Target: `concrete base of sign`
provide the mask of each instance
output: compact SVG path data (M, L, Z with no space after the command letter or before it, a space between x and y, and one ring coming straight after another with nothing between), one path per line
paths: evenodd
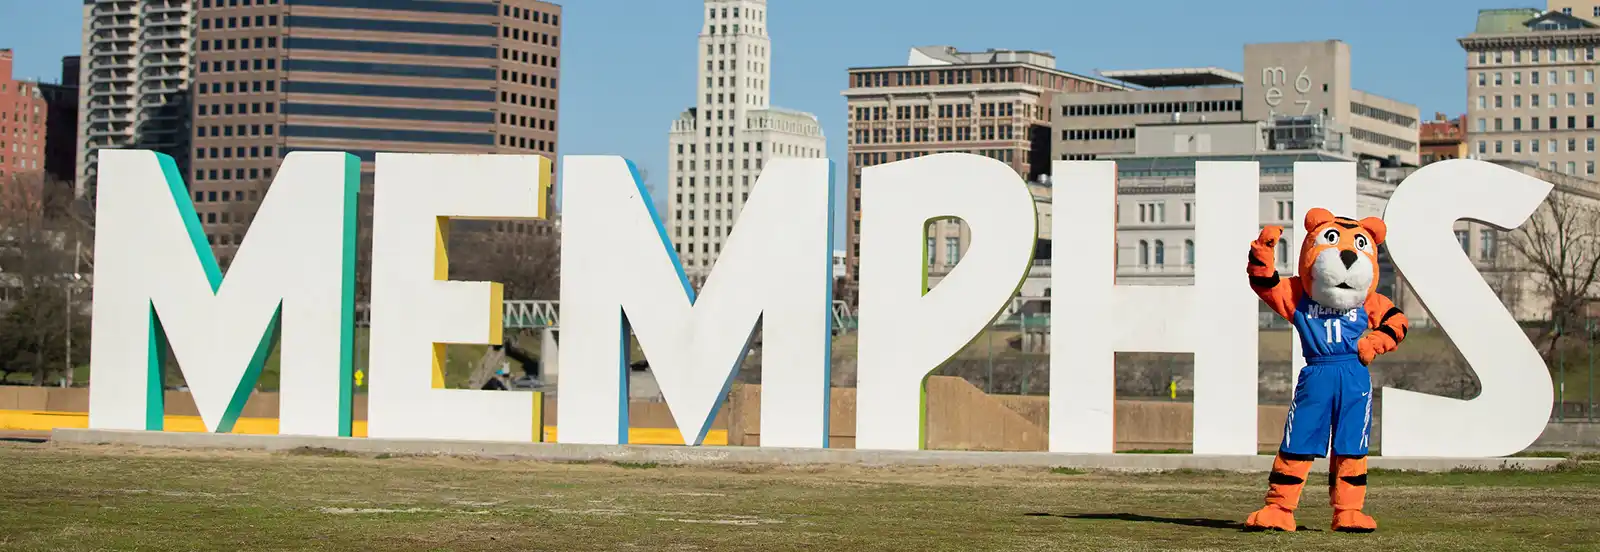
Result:
M748 447L637 445L594 445L551 443L517 443L317 437L78 429L55 429L52 442L76 444L107 444L202 449L288 450L302 448L319 448L367 454L453 455L564 462L593 461L697 465L756 464L801 465L1020 467L1053 467L1120 471L1207 470L1265 472L1271 468L1272 457L1171 454L1078 454L1033 452L947 451L888 451L845 449L792 449ZM1548 470L1564 462L1559 458L1488 458L1474 459L1373 457L1368 464L1371 469L1441 472L1455 470ZM1319 460L1312 470L1326 472L1326 460Z

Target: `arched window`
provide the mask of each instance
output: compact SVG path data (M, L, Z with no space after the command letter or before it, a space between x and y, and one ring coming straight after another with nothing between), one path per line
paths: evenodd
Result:
M1149 263L1149 242L1142 240L1139 243L1139 264L1146 267Z
M1164 242L1161 240L1155 240L1155 265L1164 265Z
M1185 264L1189 266L1193 266L1195 262L1195 248L1193 240L1185 240Z

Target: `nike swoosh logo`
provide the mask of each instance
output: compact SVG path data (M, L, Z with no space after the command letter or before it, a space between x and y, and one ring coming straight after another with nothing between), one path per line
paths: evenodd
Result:
M1369 392L1365 392L1360 395L1364 397L1367 396L1370 394L1370 390Z

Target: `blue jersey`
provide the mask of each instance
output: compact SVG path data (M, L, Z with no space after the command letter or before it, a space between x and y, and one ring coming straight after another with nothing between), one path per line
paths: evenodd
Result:
M1368 316L1363 307L1344 311L1327 308L1306 297L1297 304L1292 323L1298 332L1303 353L1308 360L1318 357L1353 355L1358 353L1358 341L1368 328Z

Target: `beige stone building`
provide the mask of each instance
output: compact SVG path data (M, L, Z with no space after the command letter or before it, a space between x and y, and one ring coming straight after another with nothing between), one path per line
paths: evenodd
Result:
M1156 123L1266 121L1284 117L1306 117L1308 122L1327 129L1330 142L1318 148L1359 159L1376 159L1388 166L1415 166L1419 164L1418 127L1419 110L1415 106L1352 88L1350 76L1351 56L1349 45L1340 41L1256 44L1244 46L1244 74L1215 67L1116 71L1102 72L1102 76L1127 84L1125 90L1057 97L1054 125L1054 159L1083 160L1135 152L1135 126ZM1207 154L1210 145L1200 141L1191 145L1192 153Z
M768 33L766 0L705 0L703 21L698 40L697 87L694 106L682 112L672 124L669 134L667 225L686 274L698 282L709 274L755 183L766 163L775 158L826 158L826 139L815 115L771 106L772 41Z
M1480 10L1474 32L1458 41L1466 51L1469 149L1476 158L1522 162L1567 175L1596 179L1600 127L1596 128L1596 96L1600 89L1595 77L1600 65L1595 53L1600 46L1600 22L1586 4L1551 0L1547 12L1532 8Z
M849 106L847 172L846 263L852 282L858 275L860 244L860 177L862 168L936 153L961 152L983 155L1007 163L1031 183L1040 207L1042 221L1048 221L1048 187L1042 184L1050 169L1051 104L1059 97L1083 92L1125 90L1128 85L1057 70L1051 53L1008 50L965 52L947 46L911 48L906 65L850 68L848 88L843 92ZM936 281L958 262L967 245L965 226L955 221L939 221L930 225L928 236L930 283ZM1036 274L1048 274L1046 256L1037 259ZM1049 222L1041 222L1041 232L1048 232Z

